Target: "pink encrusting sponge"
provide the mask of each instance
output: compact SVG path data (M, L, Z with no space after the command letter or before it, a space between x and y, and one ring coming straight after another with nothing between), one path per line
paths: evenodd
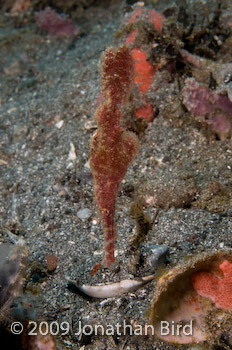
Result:
M219 308L232 310L232 264L228 260L224 260L219 266L220 270L224 273L224 277L220 278L215 275L208 272L197 272L192 275L191 280L193 286L196 292L200 295L204 297L208 298L215 303L215 306Z

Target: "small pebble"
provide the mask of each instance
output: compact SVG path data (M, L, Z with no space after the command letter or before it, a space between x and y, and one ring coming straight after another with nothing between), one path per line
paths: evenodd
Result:
M97 218L93 218L92 220L92 224L95 225L99 224L100 222L101 221Z
M15 61L13 62L8 66L3 69L4 73L9 76L15 75L20 73L21 69L20 64L18 61Z
M46 255L47 270L48 272L52 272L56 269L57 265L58 258L56 256L52 255Z
M142 249L142 253L145 259L146 264L149 268L149 270L151 273L156 271L156 270L164 261L169 249L166 245L144 245Z
M88 219L91 217L92 213L90 209L86 208L82 209L80 209L77 213L77 217L83 220Z

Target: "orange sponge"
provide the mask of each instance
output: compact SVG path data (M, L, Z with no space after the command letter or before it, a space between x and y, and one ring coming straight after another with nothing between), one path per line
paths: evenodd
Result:
M147 59L146 52L140 47L138 48L132 48L132 56L134 60L134 64L135 70L136 75L134 79L134 83L137 83L141 93L144 94L148 91L152 83L153 78L155 73L160 67L158 66L154 67ZM138 22L142 21L153 24L157 31L161 32L163 22L165 17L161 14L152 9L144 8L139 8L133 12L129 19L127 23L129 24ZM147 122L151 122L154 118L154 112L152 107L150 103L145 100L144 101L144 106L140 108L135 111L135 116L140 118L144 118ZM125 40L125 45L129 45L134 43L136 38L139 33L139 29L135 28L132 32L128 34Z
M155 116L155 114L153 110L152 105L148 102L145 101L145 103L143 107L136 109L135 114L136 117L139 118L143 118L148 122L152 122Z
M151 63L147 61L146 55L144 51L140 49L136 48L132 50L132 56L134 60L135 64L136 78L135 76L134 82L139 84L140 91L145 94L150 87L155 71Z
M152 23L159 32L161 32L162 26L163 20L164 22L165 17L161 14L152 9L144 8L139 8L133 12L128 22L128 24L134 23L141 20L146 21Z
M198 272L193 274L191 278L192 285L198 294L204 297L208 298L214 302L216 307L224 309L232 309L232 265L229 261L225 260L220 264L219 269L223 272L224 276L222 279L208 272Z

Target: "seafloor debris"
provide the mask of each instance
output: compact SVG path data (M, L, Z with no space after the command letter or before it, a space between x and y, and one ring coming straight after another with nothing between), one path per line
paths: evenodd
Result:
M38 312L38 311L42 309L42 305L39 301L37 296L28 291L29 292L20 292L18 296L14 298L13 302L10 307L9 319L13 319L22 322L26 322L29 320L37 320Z
M49 7L47 7L43 10L39 12L35 15L36 22L39 27L40 28L46 30L49 34L64 37L66 37L74 35L78 35L80 31L72 22L72 20L63 16L59 15L56 11Z
M231 280L232 252L229 250L220 252L204 253L174 268L170 271L162 276L158 281L150 312L150 322L155 328L156 335L162 339L172 343L183 344L197 343L206 341L211 344L218 342L223 333L232 333L232 308L231 301L232 285ZM175 331L166 332L168 328L162 329L163 325L168 326ZM212 281L213 278L214 284L206 288L206 282ZM222 272L225 274L223 279ZM198 285L201 281L201 287ZM202 279L204 276L204 284Z
M189 63L198 69L199 74L203 77L206 75L213 77L216 83L216 93L222 94L226 94L231 102L232 100L232 63L230 62L227 63L215 62L212 60L208 59L192 54L187 51L182 49L180 52L185 61Z
M188 78L185 82L185 86L183 90L183 103L192 114L197 117L203 122L209 125L214 132L222 139L226 138L231 131L232 109L232 103L226 95L217 94L207 88L207 87L199 85L196 80Z
M5 315L14 298L18 293L23 280L22 274L25 267L25 263L28 253L23 239L19 239L16 244L4 243L0 245L0 318L2 319Z
M47 330L46 326L46 322L42 323L41 321L41 330L40 332L36 332L36 335L29 335L29 329L25 329L22 337L23 349L30 350L55 350L57 349L53 335Z
M25 11L29 9L32 5L31 1L29 0L16 0L12 6L10 12L12 13L16 13L21 11Z
M202 188L203 189L200 189L199 193L196 199L191 204L193 208L199 208L215 213L226 213L232 206L232 189L230 183L225 186L223 185L219 182L215 180L213 180Z

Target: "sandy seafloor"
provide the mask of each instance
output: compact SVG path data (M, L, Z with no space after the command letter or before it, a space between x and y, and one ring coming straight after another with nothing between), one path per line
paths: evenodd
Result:
M134 187L136 196L148 199L149 204L144 210L153 218L157 210L151 201L157 190L174 191L176 199L189 188L195 187L197 199L208 184L217 181L230 192L232 187L232 154L231 139L219 140L212 135L206 135L202 129L184 121L188 112L183 110L177 102L177 88L175 82L162 86L162 71L157 76L162 92L156 99L159 109L159 114L140 137L139 153L126 174L117 197L116 218L118 236L116 269L102 269L92 278L89 273L93 266L102 259L104 240L98 212L94 201L92 181L89 164L89 144L96 125L93 118L100 89L99 69L101 53L109 46L121 43L114 36L131 7L123 2L116 1L107 6L88 7L77 24L82 29L82 35L74 39L54 38L41 31L32 20L24 20L9 14L0 14L0 78L0 156L1 160L0 197L1 242L7 242L8 238L4 231L5 226L15 234L23 236L29 252L28 265L40 277L32 279L33 272L28 281L26 298L32 298L33 308L37 310L36 319L61 322L68 321L73 328L67 336L56 336L57 349L131 349L201 349L199 345L174 346L154 338L138 336L81 336L75 335L79 320L84 324L114 324L122 322L144 324L155 287L155 281L137 291L124 296L110 299L104 303L100 300L89 301L67 290L67 279L92 284L120 280L149 274L148 267L142 266L132 275L127 252L129 241L135 229L135 222L129 211L132 198L125 189L130 185ZM166 262L170 267L183 262L185 258L207 251L232 247L232 221L231 198L229 194L223 208L218 209L219 204L202 207L190 204L185 208L168 206L161 210L145 240L146 244L164 244L170 247ZM58 257L58 264L54 273L47 273L45 258L47 254ZM85 220L78 218L77 211L87 207L93 215ZM173 3L158 1L152 6L160 12ZM70 151L72 143L75 149L75 158L70 160ZM17 69L15 73L11 71L15 61ZM172 118L172 107L176 117ZM166 117L168 107L170 118Z

